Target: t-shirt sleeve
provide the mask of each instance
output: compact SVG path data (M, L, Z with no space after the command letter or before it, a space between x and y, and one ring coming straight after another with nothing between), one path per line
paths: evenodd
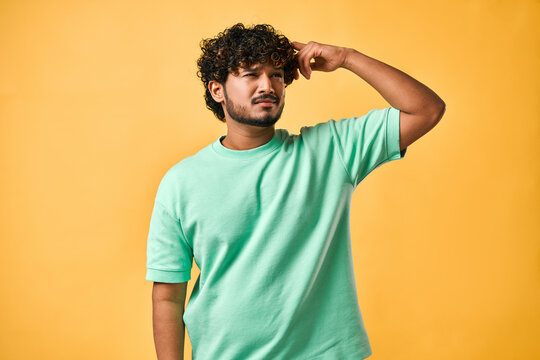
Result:
M389 161L404 158L407 148L399 151L399 125L400 110L392 107L382 109L374 109L360 117L345 118L338 121L330 121L330 126L337 151L349 176L351 182L355 188L372 170Z
M168 283L178 283L188 281L191 277L191 271L193 256L193 250L187 242L182 229L180 220L174 217L169 209L166 208L163 204L156 200L154 206L151 218L147 242L147 267L146 280Z

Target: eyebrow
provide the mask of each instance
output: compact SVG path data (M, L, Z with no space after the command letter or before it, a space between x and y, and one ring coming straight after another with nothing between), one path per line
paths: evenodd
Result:
M244 71L242 72L249 72L259 70L261 69L261 66L260 65L253 68L249 69L242 70ZM285 70L281 67L274 67L275 70L283 70L283 71Z

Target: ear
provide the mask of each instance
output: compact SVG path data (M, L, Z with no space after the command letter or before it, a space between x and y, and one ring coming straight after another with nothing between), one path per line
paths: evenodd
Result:
M218 82L214 80L211 80L208 84L208 88L211 95L215 101L219 103L223 101L224 101L223 86Z

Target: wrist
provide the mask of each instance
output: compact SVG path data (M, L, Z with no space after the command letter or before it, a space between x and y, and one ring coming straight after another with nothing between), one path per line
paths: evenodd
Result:
M350 64L352 56L356 50L353 48L344 48L344 59L340 67L350 70L351 70Z

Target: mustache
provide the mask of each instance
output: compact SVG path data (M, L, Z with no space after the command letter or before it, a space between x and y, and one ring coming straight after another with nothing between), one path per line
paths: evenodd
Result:
M271 102L277 103L278 101L278 99L274 97L269 96L265 96L254 100L254 103L257 103L266 100L273 101Z

